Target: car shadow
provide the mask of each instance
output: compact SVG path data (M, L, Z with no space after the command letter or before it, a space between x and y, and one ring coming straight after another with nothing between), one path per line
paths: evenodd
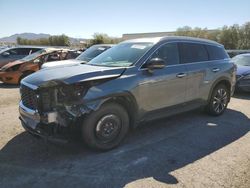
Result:
M233 96L235 98L247 100L250 100L250 92L247 92L240 91L236 92Z
M179 169L200 159L226 146L244 136L250 129L249 118L239 111L228 109L221 117L212 117L198 111L193 111L168 118L150 122L142 126L131 132L121 146L113 150L106 152L93 151L87 148L81 141L77 140L65 145L55 145L33 137L25 132L16 136L7 143L0 151L0 175L2 178L0 184L10 187L9 185L15 186L26 187L32 186L41 187L45 187L49 185L52 187L113 187L122 187L137 180L149 177L153 178L157 181L168 184L178 184L178 179L170 174L173 171Z
M0 81L0 88L3 89L12 89L13 87L13 89L21 87L19 85L7 84Z

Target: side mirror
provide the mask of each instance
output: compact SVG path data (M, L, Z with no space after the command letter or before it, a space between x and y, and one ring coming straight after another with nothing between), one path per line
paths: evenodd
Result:
M163 69L165 66L165 61L163 59L159 58L154 58L150 60L149 60L146 65L146 69L147 67L149 70L158 69Z
M3 52L1 55L4 57L7 57L11 54L8 52Z

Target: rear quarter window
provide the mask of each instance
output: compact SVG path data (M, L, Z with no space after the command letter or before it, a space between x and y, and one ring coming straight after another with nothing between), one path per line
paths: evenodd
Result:
M37 48L33 48L31 49L32 51L31 52L33 53L38 51L42 49Z
M209 54L209 60L221 60L227 58L229 58L229 56L226 52L223 47L218 46L206 45L206 48Z
M184 43L179 43L179 47L181 63L192 63L197 62L208 61L209 59L207 51L204 45L202 44L194 43L190 43L186 42Z

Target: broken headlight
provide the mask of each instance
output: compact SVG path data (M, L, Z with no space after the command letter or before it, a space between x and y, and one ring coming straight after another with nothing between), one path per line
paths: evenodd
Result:
M58 89L58 97L57 95L58 102L68 102L77 101L81 100L86 93L87 92L87 88L82 85L78 84L73 84L75 85L68 85L60 86Z

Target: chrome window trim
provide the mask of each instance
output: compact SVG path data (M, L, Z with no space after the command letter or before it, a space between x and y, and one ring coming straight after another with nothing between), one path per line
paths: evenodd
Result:
M188 41L182 40L184 41L175 40L177 41L168 41L162 44L151 53L142 64L138 69L139 71L142 70L147 70L147 68L141 68L148 60L150 56L154 53L161 47L166 44L175 43L180 43L185 42L190 43L201 44L205 45L216 46L221 48L224 46L217 44L219 45L213 44L215 45L204 42L194 41ZM216 60L202 61L190 63L180 63L179 61L179 64L173 65L166 65L166 67L171 67L183 65L195 64L202 63L207 63L211 62L218 61L230 60L230 58L223 58L225 59ZM179 49L178 52L179 54Z
M142 68L143 65L146 64L146 63L148 60L152 55L153 54L160 48L164 45L166 44L177 43L174 41L168 41L164 43L157 47L146 59L141 65L138 69L139 70L147 70L147 68ZM176 65L171 65L174 66L180 65L180 63ZM171 66L170 64L168 67Z

